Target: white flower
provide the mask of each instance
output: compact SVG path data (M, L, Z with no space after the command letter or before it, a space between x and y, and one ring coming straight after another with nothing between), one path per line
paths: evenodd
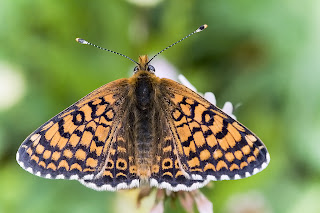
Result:
M162 189L157 189L156 193L155 202L153 206L150 211L150 213L163 213L164 211L164 202L165 200L178 198L181 204L185 211L190 213L193 212L193 208L195 204L197 208L200 213L213 213L213 206L211 202L204 196L200 190L187 191L183 191L173 192L168 190ZM146 191L142 189L139 194L138 197L138 201L137 199L138 206L140 206L141 200L145 198L151 194L151 188L146 194Z
M230 213L242 213L253 212L266 213L270 213L272 212L268 202L262 193L257 191L249 191L245 193L236 194L231 196L226 203L225 212Z
M204 98L214 105L216 105L216 100L215 95L211 92L205 92L204 94L197 91L196 87L191 84L184 75L180 74L179 73L177 69L165 59L161 57L159 57L155 59L154 58L153 65L156 69L155 73L158 77L163 78L168 78L179 82L187 87L192 90L203 96ZM222 111L223 111L231 117L236 120L236 116L233 113L233 106L231 102L227 102L222 106Z
M215 95L211 92L205 92L204 94L197 92L197 90L186 78L186 77L181 74L178 77L178 78L181 83L189 88L194 91L201 95L207 100L214 105L216 105L216 100ZM231 102L226 102L222 108L222 112L223 111L227 114L234 119L236 119L236 117L233 113L233 106Z
M195 191L191 191L191 192L193 195L197 208L200 213L213 213L213 206L212 202L211 202L202 194L200 190L193 190Z

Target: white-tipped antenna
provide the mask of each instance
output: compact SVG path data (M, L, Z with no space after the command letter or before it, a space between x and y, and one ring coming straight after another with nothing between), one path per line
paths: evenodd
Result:
M104 48L101 47L91 43L85 40L80 38L76 38L76 41L81 44L89 45L93 46L102 50L108 51L115 54L122 56L132 61L138 65L139 65L139 63L132 59L127 56L117 52Z
M180 42L194 34L202 31L207 28L207 24L205 24L201 26L196 30L183 38L167 47L152 57L148 62L148 64L157 56L166 50Z

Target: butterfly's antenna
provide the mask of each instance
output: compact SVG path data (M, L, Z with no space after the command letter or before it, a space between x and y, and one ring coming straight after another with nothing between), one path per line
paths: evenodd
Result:
M139 65L139 63L132 59L127 56L117 52L104 48L101 47L91 43L85 40L80 38L76 38L76 41L81 44L89 45L93 46L102 50L108 51L115 54L122 56L132 61L138 65Z
M158 55L160 54L169 48L173 46L187 38L194 34L202 31L207 28L207 25L205 24L201 26L196 30L183 38L178 41L174 43L162 50L151 58L148 62L149 63Z

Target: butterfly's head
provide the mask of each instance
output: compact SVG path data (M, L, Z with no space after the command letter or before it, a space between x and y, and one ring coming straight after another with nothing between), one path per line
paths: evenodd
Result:
M138 65L134 68L134 71L135 73L139 71L147 71L153 73L155 72L155 68L147 62L149 62L148 56L146 55L142 55L144 56L139 56L139 61Z

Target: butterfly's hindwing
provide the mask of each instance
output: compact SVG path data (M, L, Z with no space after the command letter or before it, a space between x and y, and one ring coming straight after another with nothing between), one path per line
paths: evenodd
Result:
M133 148L131 143L127 140L125 130L120 122L118 129L114 135L114 141L112 141L111 146L107 150L104 168L100 175L95 178L81 181L81 183L88 187L98 190L107 190L112 191L122 189L133 188L139 186L139 178L137 174L137 167Z
M183 165L186 165L186 158L183 156L178 156L177 148L176 147L170 128L164 115L158 119L164 122L160 123L162 136L157 144L157 150L151 167L151 171L150 186L161 188L165 188L173 191L184 190L188 190L191 188L198 188L198 181L190 178Z

